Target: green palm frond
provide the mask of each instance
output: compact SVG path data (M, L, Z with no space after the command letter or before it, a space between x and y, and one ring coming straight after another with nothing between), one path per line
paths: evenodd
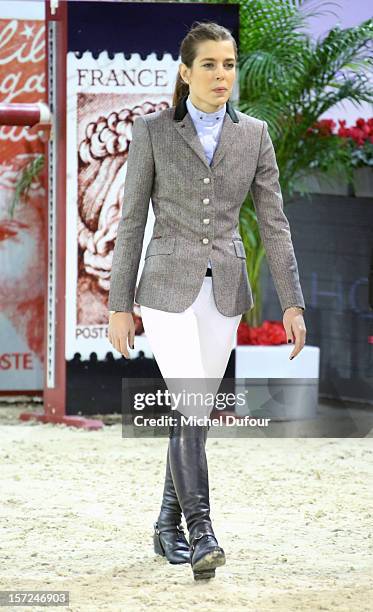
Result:
M361 62L363 62L366 69L373 68L373 59L370 55L369 50L369 43L372 39L373 33L373 24L371 18L361 24L352 28L343 29L336 27L329 31L329 32L321 42L317 42L316 46L309 58L309 62L306 66L308 75L314 76L315 84L319 86L325 86L335 76L337 72L346 69L351 63L350 70L355 71L361 69Z
M43 154L39 154L21 170L20 177L17 182L15 187L15 191L9 210L9 214L11 218L13 218L15 206L16 206L22 196L27 196L29 190L31 185L40 174L44 166L45 158Z
M282 105L278 102L274 103L270 100L262 101L258 101L249 99L251 100L241 100L239 104L239 109L246 114L265 121L269 124L271 136L274 139L279 138L283 132L285 119L282 115Z

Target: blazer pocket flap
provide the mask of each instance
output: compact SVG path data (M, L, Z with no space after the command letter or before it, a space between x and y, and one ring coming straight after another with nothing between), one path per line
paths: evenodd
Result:
M174 251L175 243L175 237L170 237L166 236L164 237L154 238L150 241L146 251L145 258L154 255L166 254L170 254Z
M237 257L246 258L246 254L243 242L238 240L235 240L233 241Z

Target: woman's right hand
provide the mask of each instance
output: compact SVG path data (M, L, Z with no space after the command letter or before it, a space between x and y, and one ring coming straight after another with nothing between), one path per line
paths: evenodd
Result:
M110 314L109 315L108 338L113 347L128 359L129 355L127 345L127 340L130 348L134 348L135 326L132 313L128 312L122 312L118 311Z

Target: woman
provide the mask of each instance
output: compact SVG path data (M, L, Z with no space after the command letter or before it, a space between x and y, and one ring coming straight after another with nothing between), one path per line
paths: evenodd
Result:
M224 374L242 314L254 305L247 273L245 248L238 230L240 206L251 188L261 235L283 312L283 322L289 342L295 341L292 357L298 354L305 342L305 326L302 313L305 308L288 222L284 213L275 155L266 123L235 110L229 100L236 75L237 53L236 43L229 30L215 23L196 22L182 42L180 52L181 58L172 107L138 117L134 122L126 176L123 211L114 251L109 300L110 315L108 335L113 346L128 358L127 340L134 349L134 323L132 317L136 281L150 197L155 215L153 234L145 255L145 263L136 293L146 334L163 377L175 384L181 377L195 387L198 381L216 390ZM170 563L190 562L196 580L215 576L215 568L225 563L225 553L218 544L210 519L209 488L205 445L208 425L187 425L183 417L190 413L190 408L184 404L172 411L175 423L170 429L163 499L154 534L155 551L166 556ZM180 522L183 511L189 534L188 544ZM201 405L195 414L204 413Z

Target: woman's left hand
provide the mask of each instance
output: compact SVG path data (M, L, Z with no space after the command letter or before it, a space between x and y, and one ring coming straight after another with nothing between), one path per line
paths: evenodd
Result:
M302 349L305 343L306 335L306 329L303 314L303 310L299 307L288 307L283 314L283 322L288 342L295 342L295 345L289 359L293 359Z

